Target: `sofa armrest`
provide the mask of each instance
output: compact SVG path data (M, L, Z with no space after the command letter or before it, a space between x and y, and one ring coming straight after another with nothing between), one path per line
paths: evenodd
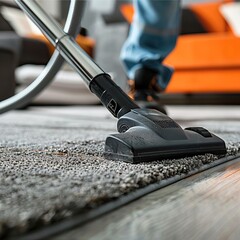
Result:
M15 34L7 32L8 33L0 34L0 72L1 76L0 81L0 101L5 99L13 95L14 95L15 89L15 70L18 64L20 48L21 48L21 38Z
M51 56L51 53L48 47L47 43L41 40L29 38L22 38L22 42L20 51L19 56L19 60L18 64L19 66L27 64L44 65L46 65L48 62Z

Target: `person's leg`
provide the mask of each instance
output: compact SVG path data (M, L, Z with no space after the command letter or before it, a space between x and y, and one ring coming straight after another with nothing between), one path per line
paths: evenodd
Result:
M162 63L166 56L172 51L175 46L179 30L180 16L180 0L133 0L134 2L135 13L133 22L127 39L122 49L121 57L127 72L129 79L135 80L139 76L149 78L149 76L154 75L156 79L155 88L160 91L166 88L173 72L173 69L165 66ZM146 78L146 83L139 87L145 88L149 87L149 84ZM144 69L151 70L146 72Z

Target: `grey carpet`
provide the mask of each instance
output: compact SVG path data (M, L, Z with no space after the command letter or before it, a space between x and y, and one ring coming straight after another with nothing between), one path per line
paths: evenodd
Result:
M57 116L39 115L39 113L33 116L19 112L15 115L10 115L0 120L0 129L1 133L0 150L0 238L15 236L53 224L77 215L81 215L106 203L117 199L122 196L127 195L137 190L173 177L199 169L203 166L218 161L218 157L210 154L183 159L159 161L134 165L124 163L105 160L102 156L104 144L103 140L109 132L114 132L113 127L116 123L110 119L99 119L96 125L96 120L66 118ZM216 121L202 121L191 123L186 125L199 125L207 127L226 140L229 155L233 156L240 152L240 123L232 121L223 124Z

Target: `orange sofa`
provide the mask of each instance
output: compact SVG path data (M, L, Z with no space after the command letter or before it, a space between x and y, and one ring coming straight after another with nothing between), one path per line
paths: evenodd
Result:
M222 0L218 2L201 3L189 5L188 7L196 16L208 32L207 33L195 34L180 35L175 49L167 58L164 63L172 66L175 68L175 72L169 85L166 90L166 93L240 93L240 38L235 36L219 10L221 4L225 3L230 1ZM126 19L131 22L134 11L133 7L130 5L123 5L121 10Z

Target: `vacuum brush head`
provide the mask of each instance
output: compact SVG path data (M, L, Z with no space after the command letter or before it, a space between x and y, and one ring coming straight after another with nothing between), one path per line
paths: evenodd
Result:
M104 154L105 158L112 160L118 160L128 162L135 163L172 158L177 158L202 154L209 153L220 155L226 154L226 147L224 141L207 130L201 127L194 127L183 130L177 123L167 116L155 110L145 109L134 109L129 112L120 118L118 122L118 131L121 133L108 136L105 143L105 152Z

